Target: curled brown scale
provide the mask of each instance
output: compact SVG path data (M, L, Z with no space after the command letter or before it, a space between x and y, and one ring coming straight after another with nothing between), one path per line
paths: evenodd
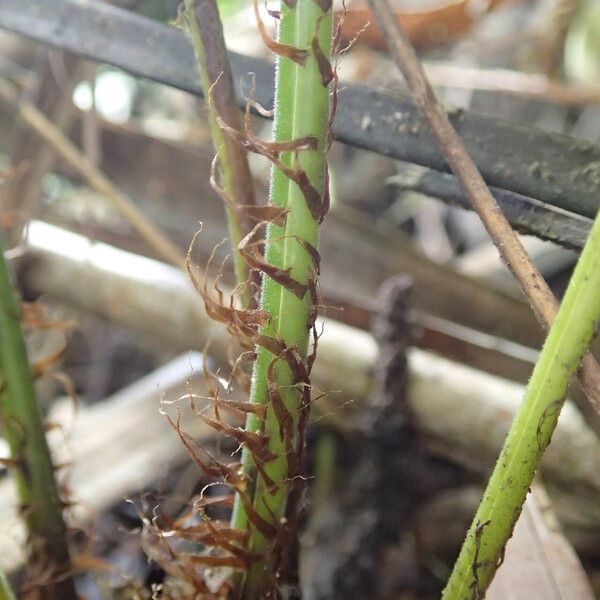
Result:
M278 42L270 37L258 10L258 4L257 0L254 0L254 8L258 29L264 44L275 54L289 59L298 64L303 65L305 64L309 54L307 50L302 49ZM288 4L289 0L285 3L291 8L295 8L295 1L293 7Z

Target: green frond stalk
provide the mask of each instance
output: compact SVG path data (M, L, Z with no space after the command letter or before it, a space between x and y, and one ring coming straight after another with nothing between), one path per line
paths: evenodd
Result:
M0 414L3 425L3 432L9 445L14 465L12 469L24 518L27 524L33 562L40 561L56 568L57 573L63 577L68 573L70 561L65 524L63 518L63 506L54 476L54 470L45 434L43 419L37 403L32 374L27 355L20 319L20 307L12 286L0 242ZM72 580L68 577L51 585L44 592L44 597L50 599L70 600L76 598Z
M6 577L4 573L0 572L0 600L16 600L14 594Z
M245 150L220 129L217 118L221 118L227 125L240 131L240 117L235 96L234 85L224 39L222 25L216 0L185 0L181 14L182 21L190 37L194 50L201 83L206 101L213 143L218 156L221 185L231 204L225 206L233 255L233 264L237 282L242 283L249 279L249 270L238 249L239 243L252 227L244 216L243 207L254 206L256 203L252 179ZM251 291L247 288L240 293L243 306L249 306Z
M311 0L282 2L278 42L306 52L307 59L303 65L283 56L278 56L277 67L274 142L283 142L311 136L317 141L316 148L297 152L299 164L323 199L325 180L327 134L329 119L329 89L322 79L318 61L312 46L314 38L328 61L331 53L332 22L330 2ZM288 209L285 228L270 223L267 231L265 261L282 269L291 269L290 274L293 279L305 285L316 276L314 261L298 240L303 240L317 248L319 222L313 218L302 190L277 168L273 168L270 195L272 205ZM269 436L269 450L277 457L264 465L264 472L274 483L270 490L261 476L257 476L253 497L255 511L266 521L277 527L285 515L290 482L285 445L280 432L280 423L270 406L264 423L252 414L247 420L247 431L262 431ZM286 346L295 348L302 361L306 362L309 343L309 317L312 299L308 292L300 298L265 274L261 292L261 307L269 312L272 318L270 324L262 329L261 334L282 339ZM274 562L269 552L274 542L250 525L238 498L232 518L232 526L250 531L248 550L265 557L252 566L247 576L243 598L255 600L259 598ZM277 360L274 369L274 379L285 406L297 422L301 397L289 367L283 360ZM268 368L276 356L259 345L253 374L251 402L268 404ZM248 473L251 469L252 461L249 451L244 451L243 468ZM285 153L280 159L290 167L296 166L292 153Z
M479 508L468 533L443 595L443 600L474 600L483 596L502 559L505 547L520 513L535 473L539 467L543 453L549 443L563 405L569 379L575 372L600 320L600 212L565 293L555 321L544 345L526 390L523 402L511 427Z

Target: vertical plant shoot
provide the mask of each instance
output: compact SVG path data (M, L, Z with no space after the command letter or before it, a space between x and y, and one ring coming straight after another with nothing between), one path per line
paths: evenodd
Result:
M471 600L483 598L486 590L502 560L506 544L512 533L535 473L539 467L543 453L549 443L563 405L569 379L575 372L600 320L600 217L599 213L571 280L526 390L523 402L511 427L477 513L471 526L443 595L444 600Z
M212 6L214 20L218 18L214 0L198 3L186 0L183 14L194 43L203 85L207 92L214 139L223 176L219 185L212 172L211 183L238 219L256 224L239 242L234 234L231 242L251 275L262 274L260 305L245 301L238 308L234 298L244 286L238 286L227 303L218 285L223 265L214 284L215 297L208 291L208 270L202 282L192 266L193 241L185 265L210 317L223 323L244 351L232 365L231 379L250 392L250 402L232 402L221 397L220 379L205 368L209 396L186 395L197 416L217 431L228 435L243 447L241 466L222 463L179 429L179 421L169 420L196 464L209 476L218 478L233 488L236 496L217 498L216 503L234 503L230 526L207 517L202 500L191 511L201 511L203 525L193 531L178 531L187 539L200 534L202 550L192 557L178 554L179 563L206 567L200 578L195 575L195 567L180 574L205 597L223 597L230 594L251 600L278 596L278 587L286 580L302 493L305 435L311 398L310 373L316 352L317 280L319 272L318 231L329 205L326 154L332 139L329 86L336 76L331 64L332 40L332 0L283 0L281 11L271 13L280 20L278 41L270 38L254 3L259 29L264 41L277 55L277 73L274 141L262 141L251 132L249 98L242 129L236 125L230 110L234 94L219 102L217 95L222 76L210 55L210 31L222 30L206 21L208 6ZM221 153L223 147L232 145L264 157L272 163L269 203L261 207L238 201L230 184L238 175L232 153ZM247 415L246 429L236 428L221 417L221 410ZM239 366L243 360L254 362L251 384ZM213 415L195 405L195 398L208 399ZM223 49L220 61L222 72L227 68ZM232 570L242 574L232 578Z
M11 465L24 518L28 528L31 557L31 578L33 587L41 592L45 599L68 600L77 598L70 575L70 561L66 535L66 529L62 514L63 506L54 476L54 470L46 438L42 416L37 403L32 374L23 337L20 316L20 307L12 287L2 248L0 244L0 411L5 436L11 451Z
M246 501L238 492L231 525L249 532L248 551L258 557L251 565L245 581L243 598L254 599L264 597L273 586L288 528L293 531L294 509L288 502L292 489L301 475L304 434L310 401L309 375L315 347L309 355L309 335L314 329L317 310L316 284L319 270L318 229L328 207L327 193L326 154L329 143L329 85L334 77L330 61L332 38L331 0L283 0L281 7L278 41L269 40L259 17L259 26L266 43L277 53L277 72L274 141L270 148L273 164L269 204L281 210L284 219L268 223L264 261L259 261L247 246L243 253L254 267L262 271L261 309L269 315L268 322L260 327L255 338L257 350L251 389L251 403L267 406L265 418L249 413L246 429L248 433L261 434L267 439L266 451L260 456L245 448L242 467L247 475L256 466L256 480L246 491Z
M236 581L240 597L251 600L277 596L277 586L285 579L289 545L294 539L302 492L304 444L311 396L310 373L316 350L317 280L319 272L318 231L329 205L326 154L331 141L330 84L336 77L331 64L332 40L332 0L284 0L279 13L279 40L271 40L254 4L262 40L277 54L277 72L274 137L272 143L258 139L250 129L249 101L243 131L236 126L216 97L221 77L215 72L209 75L208 43L199 8L192 0L187 0L184 15L193 40L215 130L213 134L224 173L236 174L221 148L227 144L262 155L272 163L269 204L261 207L238 203L236 213L257 223L235 246L250 271L262 273L260 305L236 308L232 299L227 307L216 284L217 300L210 297L205 280L202 285L191 268L188 254L188 270L210 316L224 323L246 351L240 358L254 360L249 401L234 408L247 414L246 430L236 429L220 418L219 409L229 406L219 395L218 385L213 385L210 398L214 411L213 418L198 410L197 415L217 430L226 433L244 446L240 471L212 460L212 468L194 458L204 471L224 473L225 481L235 489L234 509L228 535L234 542L212 532L212 545L222 566L241 570L245 574ZM225 177L220 188L213 179L213 185L230 208L236 204ZM199 560L209 562L215 556L201 556ZM186 437L174 423L184 444ZM260 237L266 225L266 237Z
M201 83L206 98L211 99L207 104L212 138L217 154L222 189L217 188L225 202L230 240L233 252L233 263L237 282L243 285L249 278L249 268L240 253L239 244L250 229L252 212L256 207L253 185L245 150L238 142L220 128L219 119L236 131L240 131L240 120L236 102L233 79L227 55L221 22L216 0L185 0L181 7L181 20L189 35L193 45ZM248 287L241 291L243 306L249 306L251 301L251 291Z

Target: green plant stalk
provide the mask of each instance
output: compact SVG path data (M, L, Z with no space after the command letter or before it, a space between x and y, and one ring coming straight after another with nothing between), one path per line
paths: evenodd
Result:
M278 57L277 66L274 138L277 143L312 135L317 141L317 149L299 151L299 162L318 192L323 195L329 109L329 90L323 84L316 60L311 50L311 43L318 27L318 40L324 56L330 57L332 29L331 7L325 13L315 0L299 0L294 8L282 3L278 39L280 43L310 51L306 63L302 66L285 57ZM291 268L291 276L302 284L316 276L311 258L298 242L298 237L317 247L319 223L313 219L300 188L275 167L272 172L270 200L273 205L288 209L285 229L271 223L267 229L266 262L284 269ZM261 292L261 306L272 315L272 320L260 333L282 338L286 345L296 347L302 359L306 359L308 348L308 324L311 299L308 293L301 299L265 275ZM275 490L267 490L261 476L257 478L254 494L254 509L266 521L276 524L284 517L289 489L288 467L278 421L272 410L268 408L263 430L269 437L269 449L278 457L265 465L266 474L275 482ZM250 530L249 550L266 557L252 566L247 576L244 597L250 599L259 598L272 562L268 552L273 541L249 526L248 517L237 500L232 517L232 527ZM266 404L268 399L267 370L274 356L268 351L259 346L253 374L251 402ZM298 414L301 393L293 386L293 378L286 363L281 360L276 363L274 375L284 403L293 416ZM248 431L259 431L262 427L261 420L250 414L246 427ZM244 451L242 469L249 473L252 462L249 451ZM286 164L292 165L292 156L288 154L281 157Z
M290 60L279 56L276 62L275 112L273 130L273 137L276 142L292 139L292 124L291 111L284 111L280 107L286 106L283 102L293 99L292 84L296 65ZM266 369L272 355L259 347L252 382L250 397L264 404L268 403ZM285 195L289 180L278 169L272 168L271 175L270 202L282 206L287 204ZM291 11L283 5L278 34L278 41L290 43L295 39L296 10ZM286 291L269 278L265 276L261 289L261 306L277 306L277 295ZM250 526L247 515L236 495L231 521L232 527L243 530L249 530ZM284 255L281 251L281 242L267 244L265 250L265 258L267 262L282 265ZM247 477L251 474L253 463L250 451L244 448L242 454L242 470ZM246 421L246 430L253 432L260 431L263 422L254 414L248 414ZM271 223L267 229L267 240L285 235L283 229ZM290 157L283 155L281 160L290 164ZM248 490L249 496L253 497L253 490ZM275 321L271 323L274 329ZM260 363L261 369L257 368Z
M223 190L234 206L225 206L232 250L235 275L238 284L249 280L250 272L238 249L239 243L251 229L250 222L234 207L252 206L256 204L252 178L245 150L221 130L217 121L217 115L236 130L240 131L240 116L237 106L232 75L225 44L222 25L216 0L185 0L181 15L194 49L199 75L205 98L212 98L206 104L209 116L209 121L214 147L217 152L221 183ZM241 291L241 301L244 306L249 306L251 301L251 290L247 287Z
M458 600L475 599L483 596L501 561L506 544L512 533L535 473L539 467L545 449L549 443L563 405L569 379L576 370L600 320L600 216L599 212L579 260L526 390L523 402L513 422L479 508L473 521L442 597L446 600Z
M27 524L33 559L55 566L64 575L69 570L70 560L65 524L62 513L63 505L54 476L54 470L45 434L43 419L37 403L32 374L28 359L21 326L19 305L10 280L0 239L0 411L4 432L16 467L12 469L24 518ZM76 599L76 595L72 579L68 577L51 585L44 592L44 598L65 600Z
M315 450L314 491L315 497L321 500L325 499L331 495L335 487L336 473L337 440L331 432L326 431L321 434L318 439Z
M14 594L6 577L3 572L0 572L0 600L16 600Z

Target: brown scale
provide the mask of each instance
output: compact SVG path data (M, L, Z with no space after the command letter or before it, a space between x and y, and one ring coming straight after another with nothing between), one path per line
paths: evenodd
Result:
M245 567L249 567L254 562L260 560L261 556L255 553L248 552L238 545L233 544L226 532L220 530L207 518L205 521L206 526L210 531L212 538L212 545L221 548L242 561Z
M189 455L193 461L205 475L219 479L223 481L237 489L242 489L246 483L246 479L239 472L237 464L229 465L220 462L214 457L193 438L180 429L180 419L178 414L176 422L167 415L167 420L176 432ZM194 447L207 456L208 456L210 463L204 462L194 449Z
M240 254L251 268L258 270L266 274L286 289L302 300L309 289L310 283L303 284L290 276L292 268L282 269L266 263L263 259L263 254L259 249L266 244L266 240L255 238L257 231L265 223L259 223L240 243L239 248ZM293 235L291 236L281 236L270 241L279 241L288 238L292 238L296 240L308 254L313 264L317 276L320 269L320 256L316 248L309 242L298 236Z
M287 177L299 186L312 217L321 223L325 214L322 197L310 181L305 171L299 166L298 153L303 150L316 150L318 145L315 137L309 136L282 142L267 142L256 137L252 132L250 126L250 104L247 102L245 114L244 125L245 130L243 134L230 126L221 118L213 107L217 123L221 130L248 151L264 156L279 170ZM280 159L280 155L285 152L292 152L294 157L294 167L288 166Z
M250 267L264 273L283 287L301 299L303 298L307 291L308 287L290 276L292 268L282 269L266 262L263 258L263 253L259 250L266 242L264 239L254 240L258 229L264 224L260 223L242 239L238 247L239 253Z
M256 462L260 464L265 464L273 460L277 457L267 448L268 441L268 437L261 433L246 431L230 425L219 419L214 419L201 412L196 413L202 420L216 431L223 433L241 444L246 445Z
M22 302L20 306L21 312L21 321L25 332L49 330L57 330L69 331L77 325L76 320L60 321L53 320L49 318L45 307L39 303L35 302L32 303Z
M218 194L224 202L226 206L235 212L246 216L254 221L261 222L273 222L281 227L285 227L285 218L289 211L284 208L276 207L272 205L259 206L255 205L244 205L236 204L232 199L216 181L217 166L219 155L216 154L211 164L210 181L211 186Z
M324 14L325 13L332 9L332 0L314 0L315 3L320 7Z
M246 482L245 478L239 475L238 465L226 465L217 460L198 443L180 429L179 414L176 422L167 416L169 422L179 436L181 441L194 462L205 474L222 480L233 487L237 491L251 523L260 530L272 536L273 532L272 526L261 518L252 507L244 491ZM242 546L236 545L246 533L235 530L222 531L207 519L204 523L210 534L197 529L184 528L182 524L173 524L184 536L203 535L207 545L225 550L231 554L224 556L201 556L187 559L204 566L230 566L236 568L247 568L252 560L259 558L244 550ZM272 459L268 456L263 456L266 446L264 437L257 434L249 434L228 425L219 419L211 419L200 412L195 412L210 426L247 445L258 465ZM206 502L194 502L194 510L202 512L204 507L211 503L231 506L232 496L225 496ZM209 457L210 464L201 459L192 446L194 446Z
M331 103L328 127L327 128L327 151L329 151L333 142L333 126L337 112L338 102L339 77L338 70L339 58L342 52L341 48L342 42L342 28L347 15L348 10L346 4L346 0L342 0L342 11L333 34L332 49L332 55L336 57L334 67L330 66L333 76L332 80L333 82L331 94ZM329 187L328 183L329 179L328 169L326 165L325 172L325 177L324 196L327 195L327 208L329 205ZM355 40L352 40L343 51L347 51L353 44Z
M231 494L214 498L202 498L194 501L192 512L186 514L175 521L170 520L170 529L177 531L179 536L189 539L193 539L209 545L210 537L218 537L218 541L215 545L222 547L223 541L229 544L236 543L243 544L248 536L247 532L231 528L228 523L217 521L210 521L203 509L214 504L232 508L234 499ZM270 536L274 535L274 529L271 524L260 517L253 508L242 487L237 485L232 486L237 491L251 523L259 530ZM232 553L248 562L255 559L253 555L238 547L234 548L228 548ZM200 511L205 518L200 525L190 527L185 524L192 514L197 514Z
M279 425L279 433L280 437L284 442L289 473L297 474L297 456L294 444L295 433L294 428L294 420L292 415L284 403L278 386L275 381L274 368L278 358L274 358L270 363L267 370L267 382L269 401Z
M59 348L47 355L38 359L30 365L33 377L37 379L43 377L51 377L55 379L61 384L74 407L78 405L74 386L71 379L62 371L52 372L51 369L57 365L63 357L67 348L66 335ZM36 331L42 331L57 330L66 332L76 327L76 321L72 320L64 321L56 321L48 317L45 307L38 303L21 303L21 320L24 332L29 333Z
M199 232L197 232L194 236L187 255L186 266L188 273L195 288L201 296L205 304L205 308L209 317L226 325L229 332L236 337L245 337L252 338L258 327L268 324L270 317L267 311L256 309L238 309L233 306L234 298L231 298L229 307L225 306L223 299L223 293L218 286L218 278L213 285L216 292L218 300L213 300L208 292L207 286L208 278L205 273L203 285L198 279L192 268L191 253ZM213 259L213 254L208 260L207 272Z
M239 387L246 395L250 395L251 381L251 377L241 366L243 362L252 363L256 360L256 351L254 350L245 350L235 358L228 356L228 361L231 369L229 378L227 384L227 390L231 390L233 386L233 381L235 381Z
M306 172L299 166L298 151L294 151L294 167L290 167L285 164L279 159L272 161L276 168L279 170L299 187L304 197L308 209L313 219L318 222L321 223L326 213L323 199L315 187L310 181Z
M260 418L264 418L265 411L266 409L264 405L255 403L236 400L230 400L221 398L218 394L215 396L207 396L187 393L177 400L189 400L192 409L196 414L202 411L196 407L194 400L206 400L210 402L215 406L218 415L218 408L239 415L254 414Z
M262 518L254 508L252 502L245 493L241 493L239 497L245 512L251 524L264 536L268 539L274 538L277 532L277 528L270 522Z
M254 414L260 418L264 419L266 408L264 405L250 402L243 402L235 400L216 399L215 401L218 407L230 411L245 414Z
M250 152L264 156L270 160L277 160L282 153L289 152L296 152L302 150L313 150L317 149L317 139L313 136L306 136L286 141L268 141L258 138L252 131L250 123L251 112L249 107L257 105L255 101L247 100L244 116L244 133L241 132L227 124L225 120L218 113L212 101L212 90L218 83L218 79L209 90L208 99L211 110L215 115L215 119L220 129L243 148ZM251 88L250 95L253 93Z
M206 518L205 522L197 526L185 526L180 528L170 527L171 530L176 531L179 538L205 545L217 544L213 541L218 537L212 532L213 528L219 532L218 536L220 540L224 540L228 543L236 542L237 543L243 543L246 536L242 535L243 532L238 530L224 527L223 521L216 521Z
M324 87L328 86L335 77L335 73L330 61L323 52L320 45L319 40L320 25L325 15L324 15L317 20L315 32L311 42L311 46L319 71L321 79L321 82ZM328 0L322 0L325 2Z
M230 494L219 496L200 497L195 499L193 503L193 510L199 510L215 504L219 504L226 507L232 508L234 503L234 496ZM231 530L236 531L243 537L247 534L245 532L241 532L237 530Z
M213 407L215 415L214 420L207 416L202 412L197 410L195 414L216 431L223 433L236 441L241 445L245 445L251 454L257 470L269 486L275 485L264 469L264 465L273 460L275 456L268 448L268 437L261 433L257 432L253 432L231 426L227 422L222 420L218 412L218 405L213 402ZM243 404L254 406L258 406L248 402Z
M280 43L270 37L260 15L258 8L258 0L254 0L254 8L258 29L264 44L275 54L289 59L298 64L303 65L305 64L309 54L307 50L300 49L290 45ZM294 2L294 6L290 6L289 1L283 0L289 8L295 8L295 0Z

